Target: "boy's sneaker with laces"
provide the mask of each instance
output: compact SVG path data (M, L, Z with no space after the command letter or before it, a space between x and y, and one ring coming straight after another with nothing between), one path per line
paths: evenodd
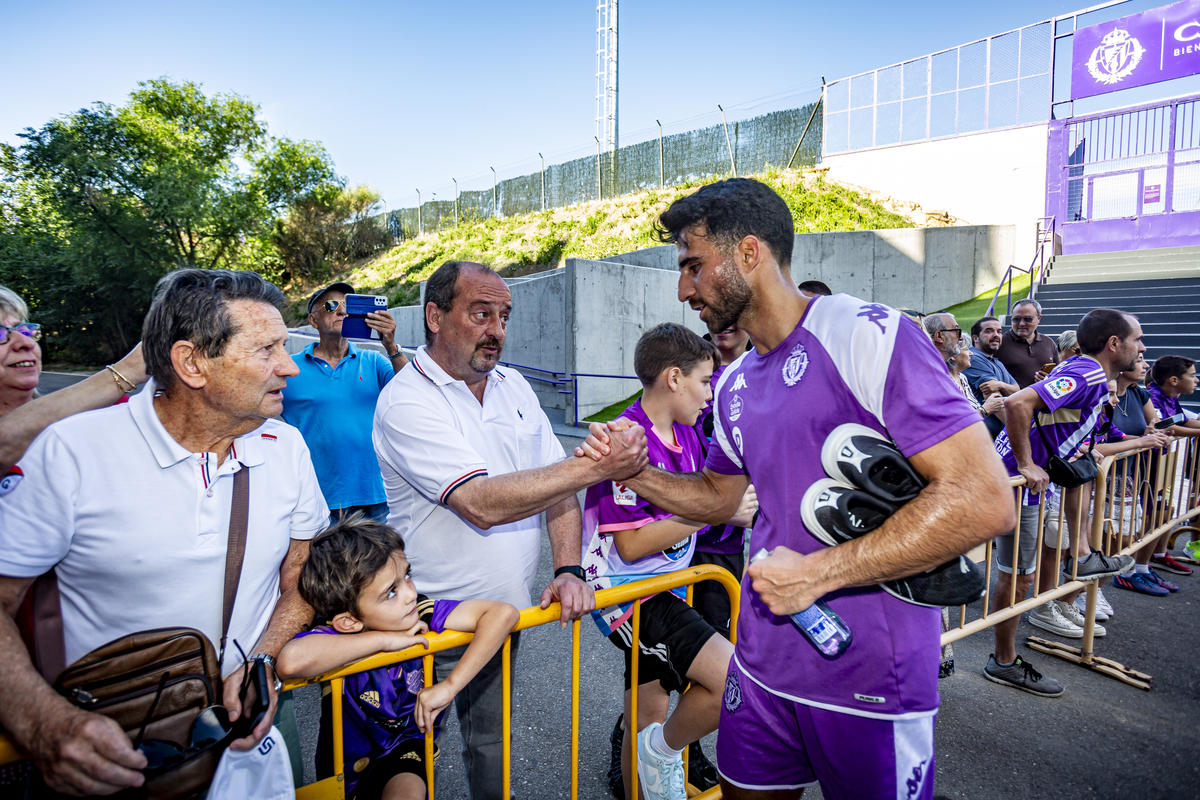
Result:
M1000 666L992 654L984 671L984 677L995 683L1009 686L1042 697L1057 697L1063 694L1064 688L1060 682L1052 678L1045 677L1028 663L1018 656L1012 665Z
M1088 557L1079 561L1076 579L1083 581L1094 580L1121 574L1133 566L1134 560L1131 556L1125 555L1107 556L1097 551L1093 551ZM1070 577L1073 571L1074 558L1069 556L1063 559L1063 574Z
M1055 600L1040 606L1029 613L1028 621L1033 625L1060 636L1067 638L1083 638L1083 629L1062 615Z
M1050 603L1055 605L1062 616L1075 625L1082 631L1085 625L1086 621L1085 613L1072 604L1063 601L1055 600ZM1093 633L1094 638L1097 638L1106 636L1106 629L1098 622L1094 624Z
M686 792L683 760L681 754L672 758L659 755L650 745L650 735L662 725L656 722L649 725L637 735L637 766L640 788L646 800L686 800Z
M1167 596L1170 592L1153 581L1148 574L1134 572L1129 574L1116 576L1113 580L1113 585L1123 589L1153 596Z
M1105 615L1105 620L1112 617L1115 613L1113 607L1106 598L1102 589L1098 587L1097 590L1097 610Z
M1160 570L1170 573L1180 575L1192 575L1193 569L1175 560L1170 553L1165 553L1161 555L1152 555L1150 561L1150 565Z
M1179 591L1180 587L1173 583L1166 580L1153 569L1150 569L1148 574L1151 580L1159 586L1171 592L1175 592Z
M1077 609L1080 614L1086 614L1086 594L1082 594L1077 596L1073 603L1073 607ZM1096 607L1096 621L1099 622L1107 621L1110 616L1103 611L1100 601L1098 596Z

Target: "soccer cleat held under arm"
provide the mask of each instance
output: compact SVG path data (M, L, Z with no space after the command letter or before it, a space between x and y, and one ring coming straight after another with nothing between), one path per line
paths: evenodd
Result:
M865 491L884 501L898 506L914 498L927 484L893 443L882 434L856 423L846 423L835 428L828 436L822 449L822 465L828 475Z

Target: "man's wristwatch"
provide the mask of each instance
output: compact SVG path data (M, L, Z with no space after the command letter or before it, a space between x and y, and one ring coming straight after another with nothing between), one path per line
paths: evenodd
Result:
M581 566L576 565L558 567L554 572L554 577L556 578L563 574L572 574L580 580L586 583L586 579L584 571Z
M396 352L388 354L389 360L393 360L397 357L403 354L402 348L398 348Z
M247 663L260 661L270 666L274 680L274 688L277 693L282 689L283 683L279 677L276 666L276 659L271 655L264 653L254 653L247 659Z

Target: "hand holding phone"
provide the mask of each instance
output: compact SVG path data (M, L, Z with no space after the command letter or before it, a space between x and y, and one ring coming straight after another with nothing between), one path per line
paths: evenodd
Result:
M1181 413L1161 420L1154 425L1155 430L1165 430L1184 422L1184 414Z

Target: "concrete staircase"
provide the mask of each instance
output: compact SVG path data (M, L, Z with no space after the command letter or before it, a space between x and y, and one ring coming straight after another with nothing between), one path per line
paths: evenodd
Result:
M1067 329L1074 329L1084 314L1096 307L1116 308L1138 315L1144 334L1147 362L1166 354L1177 354L1200 359L1200 247L1181 247L1113 253L1055 256L1049 265L1046 284L1039 287L1036 296L1044 310L1038 331L1055 336ZM1185 398L1185 405L1195 408L1200 397Z

